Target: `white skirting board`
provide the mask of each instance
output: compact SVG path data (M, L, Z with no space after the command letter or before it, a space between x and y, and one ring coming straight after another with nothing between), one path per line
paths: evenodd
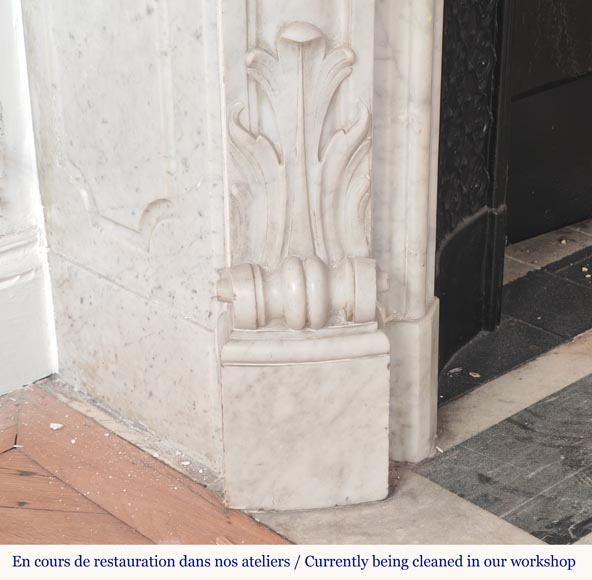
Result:
M53 321L48 304L49 284L47 271L43 263L43 251L39 243L39 232L35 227L22 233L0 237L0 395L49 375L57 370L57 365L53 334Z

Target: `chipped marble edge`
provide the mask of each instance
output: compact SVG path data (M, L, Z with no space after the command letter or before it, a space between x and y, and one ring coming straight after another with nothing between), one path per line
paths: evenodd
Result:
M186 476L198 484L203 486L221 498L223 493L223 487L221 477L201 462L186 447L174 445L158 436L148 428L140 423L131 421L123 417L115 411L82 391L76 389L62 380L59 376L54 375L37 382L33 385L54 396L59 400L80 413L91 418L103 427L180 473Z

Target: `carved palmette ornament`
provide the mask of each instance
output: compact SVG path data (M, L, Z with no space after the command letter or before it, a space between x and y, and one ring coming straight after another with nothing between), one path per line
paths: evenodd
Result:
M325 35L315 25L297 22L284 27L278 35L275 54L256 48L247 54L248 75L265 95L273 111L277 134L276 142L262 134L254 134L241 123L242 103L230 108L228 123L228 148L235 176L229 187L234 235L231 244L234 265L224 271L218 284L218 299L233 304L234 326L238 329L258 329L278 320L291 329L322 328L328 325L369 322L375 319L376 295L376 273L374 261L369 258L369 200L370 196L369 157L371 146L371 116L367 107L360 103L357 119L348 129L340 129L325 137L328 114L338 88L351 73L356 56L348 46L340 46L327 52Z

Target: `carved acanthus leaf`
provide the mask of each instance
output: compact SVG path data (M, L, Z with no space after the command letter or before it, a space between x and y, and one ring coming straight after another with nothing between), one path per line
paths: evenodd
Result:
M360 203L359 196L365 194L352 186L355 178L359 178L360 171L370 187L367 169L363 162L367 160L370 150L371 143L368 137L371 126L371 119L368 109L361 105L358 120L348 132L340 131L335 134L328 145L323 158L323 217L328 245L328 258L330 262L335 262L346 256L368 256L368 237L366 233L365 220L357 220Z
M354 186L363 176L368 183L371 119L368 108L360 104L357 121L347 130L337 130L323 142L328 114L338 88L351 73L355 55L349 47L340 46L327 53L325 37L319 29L308 23L292 23L279 32L275 55L258 47L247 54L248 75L259 84L271 105L278 134L277 145L264 135L254 135L242 124L240 116L243 106L239 104L232 109L229 120L230 151L243 183L250 191L248 214L237 229L234 243L233 262L252 261L271 268L276 267L289 255L304 258L315 255L328 264L335 264L347 256L368 256L369 252L365 218L360 219L360 208L367 199L367 187Z
M240 102L231 107L228 123L228 149L232 161L230 199L233 223L232 256L233 266L224 271L219 282L217 294L220 300L233 304L235 328L257 329L279 320L292 330L319 329L327 325L372 322L376 317L376 276L374 260L369 259L368 213L370 189L371 114L367 106L360 104L356 120L347 128L334 128L338 118L336 91L352 72L355 56L348 46L339 46L327 52L325 35L312 24L296 22L283 28L278 37L275 53L258 48L247 53L247 72L259 88L250 116ZM266 100L263 124L259 116L262 96Z
M278 263L281 258L283 232L285 228L286 210L286 185L284 166L271 142L262 135L254 136L241 125L239 117L243 107L239 105L232 110L229 126L231 157L238 167L245 181L240 187L242 201L248 197L248 203L244 203L243 213L245 218L241 223L237 237L240 241L241 250L237 261L247 260L256 262L273 264ZM233 190L237 191L234 183Z

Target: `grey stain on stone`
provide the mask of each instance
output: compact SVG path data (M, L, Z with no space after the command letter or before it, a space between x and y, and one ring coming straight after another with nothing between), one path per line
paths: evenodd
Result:
M592 374L453 448L441 455L420 465L416 471L436 483L548 543L555 544L572 544L592 531Z

